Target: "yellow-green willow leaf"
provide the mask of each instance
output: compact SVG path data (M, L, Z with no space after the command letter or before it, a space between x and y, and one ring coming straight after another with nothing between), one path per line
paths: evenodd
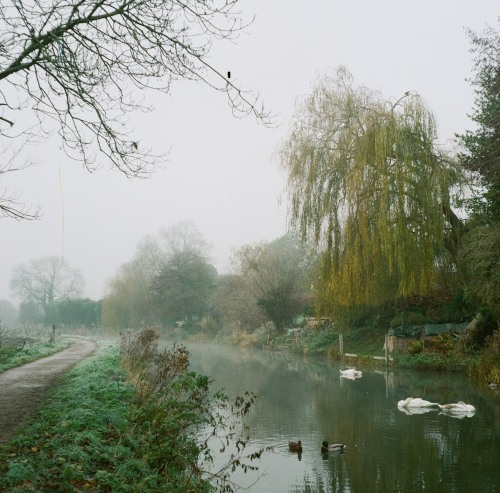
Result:
M450 161L436 147L436 127L434 118L417 95L407 94L393 105L385 101L378 94L363 87L355 87L351 75L342 67L334 77L326 77L319 80L309 97L298 107L289 136L280 149L280 161L288 176L289 220L292 226L300 231L303 239L313 239L324 253L318 295L318 305L323 312L331 312L335 306L363 304L377 305L399 297L426 293L435 288L438 257L443 254L443 236L446 226L443 207L450 204L449 191L455 176L450 167Z

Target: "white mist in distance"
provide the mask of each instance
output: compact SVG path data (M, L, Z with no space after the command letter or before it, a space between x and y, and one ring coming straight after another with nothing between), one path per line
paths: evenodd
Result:
M472 59L466 29L479 31L496 22L498 6L489 0L441 2L426 1L410 4L394 0L349 2L321 0L310 5L294 0L280 2L256 1L240 3L244 16L256 18L235 43L215 43L211 62L223 73L231 72L231 82L259 93L266 106L276 117L276 127L267 128L257 123L253 117L234 119L224 96L190 81L173 83L171 95L147 94L156 109L150 114L134 114L130 122L141 144L158 152L169 150L169 162L146 180L130 180L104 163L102 169L91 174L66 156L56 136L26 150L36 165L2 179L1 187L20 194L23 203L42 206L42 218L37 221L1 220L0 299L13 299L9 284L13 268L37 258L58 255L83 274L86 288L85 295L93 299L101 299L107 281L119 266L133 257L137 244L147 235L152 235L183 220L191 220L202 235L212 246L212 261L220 273L228 272L231 251L245 244L278 238L286 232L286 208L285 179L275 158L275 151L288 130L296 99L308 93L318 73L344 65L353 75L356 83L379 91L388 99L401 97L407 90L419 93L436 117L440 139L443 145L451 146L455 133L461 133L472 125L467 115L472 112L473 91L466 79L472 75Z

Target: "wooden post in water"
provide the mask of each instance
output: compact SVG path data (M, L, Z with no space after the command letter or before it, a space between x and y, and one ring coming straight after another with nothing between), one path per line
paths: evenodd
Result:
M385 346L384 344L385 352L385 365L387 369L389 361L388 343L388 337L386 333L385 336Z
M342 360L344 357L344 353L343 338L343 334L339 334L339 352L341 356Z

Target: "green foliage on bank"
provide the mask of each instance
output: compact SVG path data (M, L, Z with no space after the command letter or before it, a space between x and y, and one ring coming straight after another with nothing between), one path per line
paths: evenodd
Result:
M468 373L470 367L476 360L472 357L465 357L462 355L455 353L434 353L406 354L402 353L400 354L394 354L395 364L398 368L404 368L420 370L426 370L443 371Z

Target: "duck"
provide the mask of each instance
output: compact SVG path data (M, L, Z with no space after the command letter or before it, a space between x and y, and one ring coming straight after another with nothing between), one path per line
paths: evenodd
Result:
M497 384L493 382L491 383L489 383L488 386L491 390L497 390L498 388L498 384Z
M346 445L344 444L330 444L326 441L323 441L321 447L321 451L322 453L333 452L339 452L343 451L346 447Z
M400 400L397 405L399 407L432 407L440 405L420 398L416 398L408 397L408 398L404 400Z
M349 369L343 370L339 370L341 374L341 375L350 377L355 376L362 376L362 372L353 368L351 368Z
M288 442L289 451L294 452L302 452L302 445L300 440L297 442Z
M456 403L445 404L443 405L439 404L439 408L444 411L453 412L467 412L465 413L475 412L476 409L473 405L464 403L463 401L459 401Z

